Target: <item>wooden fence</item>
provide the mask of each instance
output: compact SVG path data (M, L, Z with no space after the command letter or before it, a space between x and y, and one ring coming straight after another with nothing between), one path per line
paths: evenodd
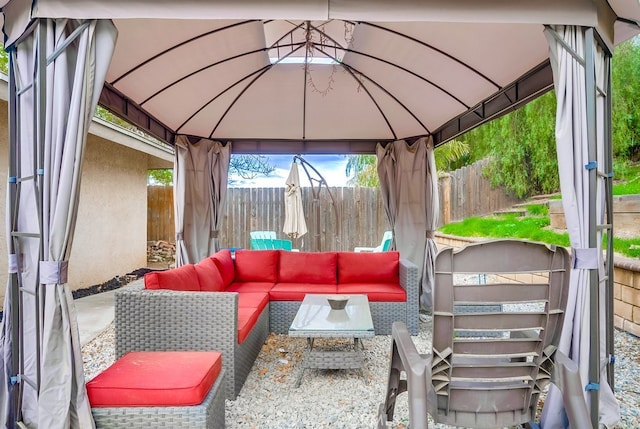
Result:
M147 205L147 241L165 240L173 242L175 239L175 229L174 212L173 187L169 186L148 186Z
M318 200L314 201L310 187L302 187L302 196L306 221L309 232L301 238L293 241L293 246L304 251L352 250L355 246L375 246L379 244L384 231L390 229L379 189L355 187L330 187L335 201L335 207L326 188L322 188ZM249 232L256 230L275 230L279 238L286 238L282 230L284 222L284 188L228 188L227 209L220 232L221 246L249 248ZM500 189L493 189L480 172L486 163L482 161L451 173L440 180L440 223L459 220L472 215L482 215L511 206L517 200L507 195ZM148 240L159 240L174 241L173 204L172 187L149 186Z
M502 188L493 189L489 180L483 176L482 171L490 162L487 158L470 165L446 174L439 182L440 199L441 203L440 224L458 221L473 216L482 216L511 207L520 201L511 193L506 191Z

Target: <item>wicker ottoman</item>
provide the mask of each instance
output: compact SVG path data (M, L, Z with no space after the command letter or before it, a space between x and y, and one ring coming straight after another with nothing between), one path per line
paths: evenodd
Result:
M87 383L87 390L97 428L199 428L216 429L225 427L225 413L223 383L225 374L222 368L222 357L220 352L186 351L169 351L165 352L129 352L104 371Z

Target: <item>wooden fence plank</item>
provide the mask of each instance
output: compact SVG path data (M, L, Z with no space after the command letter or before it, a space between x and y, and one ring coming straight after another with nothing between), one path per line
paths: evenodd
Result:
M335 208L325 187L320 191L318 202L314 201L310 187L302 187L302 197L308 234L293 241L293 247L305 251L313 251L319 247L322 251L351 250L357 246L375 246L379 244L384 231L390 229L381 193L378 188L349 187L331 187L335 202ZM233 247L250 248L249 232L255 230L273 230L279 238L287 238L282 231L284 223L284 188L228 188L227 205L220 232L220 239L222 247ZM440 207L439 226L447 218L452 222L461 220L467 217L485 215L511 206L519 200L499 189L492 189L489 180L482 176L482 171L489 161L484 160L450 173L447 178L440 179ZM164 240L173 242L175 238L173 203L173 191L172 187L148 186L148 215L147 236L149 241Z

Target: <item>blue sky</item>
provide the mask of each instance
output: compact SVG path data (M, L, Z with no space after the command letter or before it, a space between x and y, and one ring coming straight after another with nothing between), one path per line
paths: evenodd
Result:
M294 154L290 155L267 155L270 164L274 166L276 170L267 177L258 175L255 179L249 180L231 176L229 177L235 181L229 186L236 187L284 187L290 169ZM347 186L346 182L348 178L345 174L345 169L347 161L346 155L303 155L302 157L321 173L327 182L328 186ZM301 183L303 187L310 186L309 180L300 166L299 171Z

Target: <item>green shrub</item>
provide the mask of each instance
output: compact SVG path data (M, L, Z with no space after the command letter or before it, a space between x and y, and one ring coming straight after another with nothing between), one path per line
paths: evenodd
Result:
M530 205L527 205L526 208L529 215L534 216L548 216L548 206L544 204L534 204Z

